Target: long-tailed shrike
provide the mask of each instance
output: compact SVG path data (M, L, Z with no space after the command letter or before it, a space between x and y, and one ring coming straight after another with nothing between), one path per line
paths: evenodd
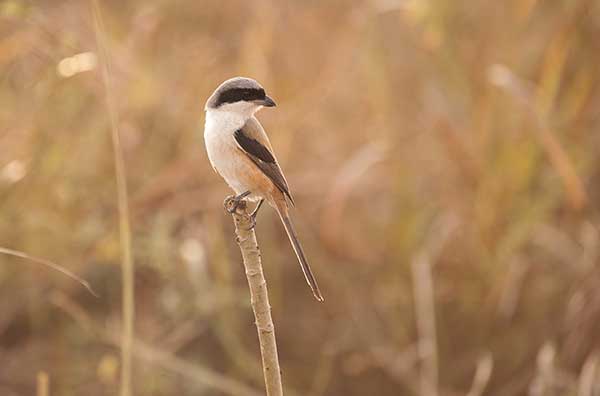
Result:
M258 210L265 200L277 211L293 247L306 279L317 301L323 301L323 298L305 255L289 216L289 206L294 204L287 182L275 157L269 140L263 128L254 114L263 107L272 107L276 105L257 81L249 78L235 77L222 83L209 98L205 106L206 117L204 135L205 143L209 159L213 167L236 193L235 202L239 202L243 199L258 203L251 215L254 221Z

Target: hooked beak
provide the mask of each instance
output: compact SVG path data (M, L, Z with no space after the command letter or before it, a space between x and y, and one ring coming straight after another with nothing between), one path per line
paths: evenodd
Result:
M265 99L260 100L256 101L256 103L265 107L275 107L276 105L275 101L268 96L265 96Z

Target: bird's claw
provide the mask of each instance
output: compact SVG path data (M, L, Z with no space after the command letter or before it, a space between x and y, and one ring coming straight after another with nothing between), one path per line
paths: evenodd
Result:
M229 196L225 199L224 204L226 210L231 214L235 214L238 208L243 210L247 208L247 203L244 199L250 194L250 190L243 193L236 196ZM254 229L256 225L256 217L261 206L264 201L262 198L261 200L255 209L251 213L246 215L249 217L250 225L247 231Z
M240 205L241 201L240 200L236 200L235 197L232 196L227 198L230 200L228 200L226 208L227 212L228 212L231 214L235 213L237 209Z
M264 201L264 199L261 199L254 210L249 214L251 224L249 228L248 227L248 231L253 229L256 225L256 219L258 212L262 205Z
M236 196L228 196L225 200L225 206L227 211L232 214L236 212L238 208L245 209L246 205L246 201L243 199L249 195L250 195L250 191L247 191L243 193Z

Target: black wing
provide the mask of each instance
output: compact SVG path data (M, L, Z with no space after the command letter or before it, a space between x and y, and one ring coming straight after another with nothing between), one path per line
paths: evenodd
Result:
M243 128L236 131L234 134L235 139L240 147L248 156L275 185L277 188L289 198L292 204L294 204L294 202L285 179L277 162L269 149L255 139L252 138L245 134Z

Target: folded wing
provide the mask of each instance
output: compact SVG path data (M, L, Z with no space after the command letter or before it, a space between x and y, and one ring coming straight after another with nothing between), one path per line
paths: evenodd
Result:
M275 158L270 149L270 145L266 136L260 125L256 119L250 119L243 127L235 132L234 137L239 147L275 185L282 193L287 196L292 204L294 203L286 180Z

